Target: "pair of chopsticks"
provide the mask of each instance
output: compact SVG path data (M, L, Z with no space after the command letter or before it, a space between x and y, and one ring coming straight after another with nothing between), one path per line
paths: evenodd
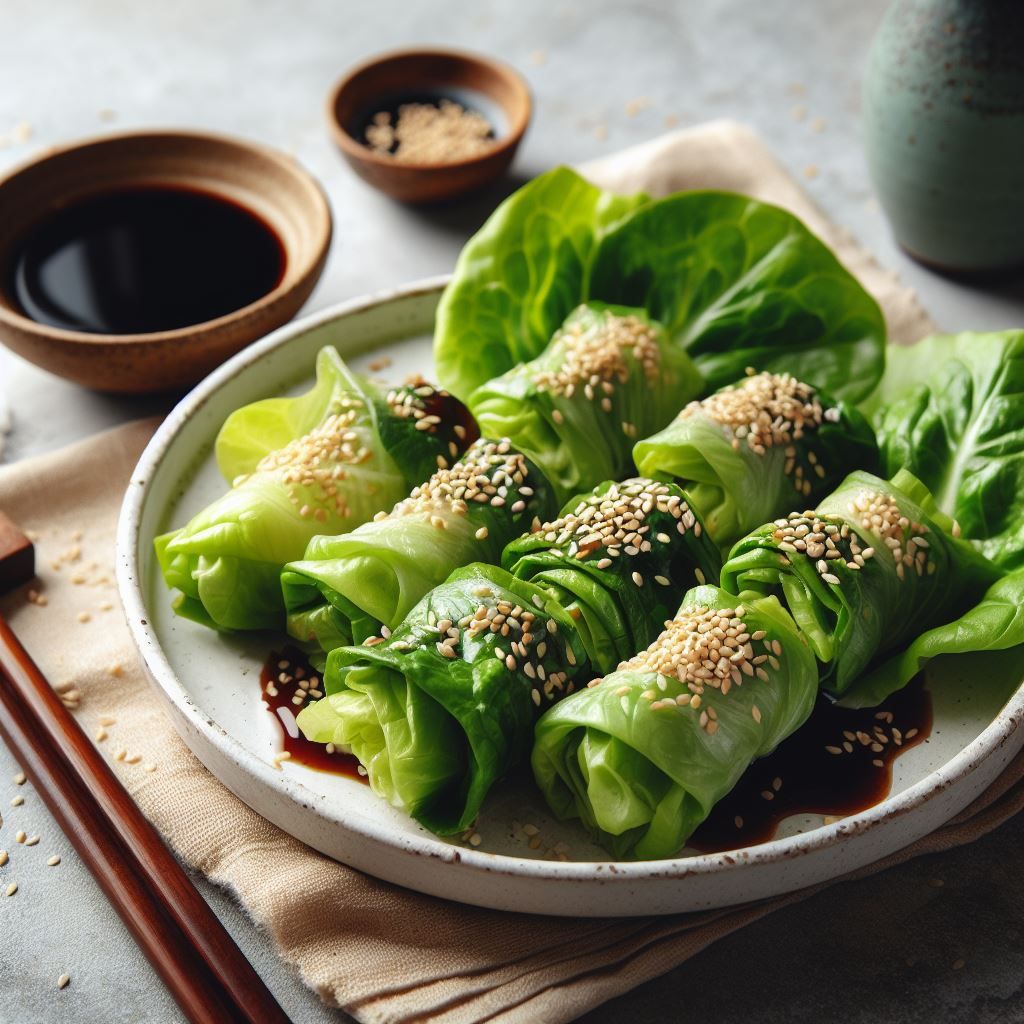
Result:
M231 1022L286 1024L289 1019L104 760L79 727L7 623L0 616L0 733L70 842L89 869L182 1010L192 1024L225 1024ZM0 592L27 581L33 574L32 544L0 512Z

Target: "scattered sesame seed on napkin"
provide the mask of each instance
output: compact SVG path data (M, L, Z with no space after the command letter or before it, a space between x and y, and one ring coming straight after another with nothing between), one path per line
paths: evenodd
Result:
M37 539L38 579L0 601L0 608L143 810L185 862L230 889L322 999L371 1024L497 1022L566 1021L684 962L718 939L785 905L800 901L824 886L754 905L684 916L619 920L542 918L465 907L408 891L340 865L299 843L256 814L213 778L179 740L157 694L147 685L117 602L113 580L114 536L120 500L136 461L157 424L151 419L123 426L55 453L0 469L0 507ZM744 191L792 209L823 237L881 302L894 340L911 341L933 329L915 297L818 211L756 138L740 125L718 123L662 138L588 166L583 172L603 186L659 194L683 188L712 187ZM971 807L938 831L851 878L873 873L912 857L973 841L1024 807L1024 753Z

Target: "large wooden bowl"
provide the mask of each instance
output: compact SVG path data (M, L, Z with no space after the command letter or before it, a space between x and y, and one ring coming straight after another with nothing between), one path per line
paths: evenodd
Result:
M418 49L384 53L356 67L338 82L328 98L328 121L334 141L356 173L371 185L398 200L410 203L425 203L451 199L479 189L503 173L511 163L533 113L530 92L522 76L500 61L452 50ZM400 162L390 156L374 152L362 141L362 128L368 116L394 102L423 95L469 97L470 106L483 106L495 128L495 142L487 151L468 158L438 164Z
M188 132L135 132L105 136L50 150L0 180L0 342L34 364L87 387L110 392L139 393L179 389L191 386L240 349L291 319L307 299L322 272L333 228L327 199L314 179L291 158L265 147L217 135ZM279 285L253 303L215 319L179 329L143 334L110 335L68 330L41 324L24 315L10 290L11 261L23 234L61 207L89 195L126 187L155 184L186 186L222 196L250 209L273 229L285 251L285 270Z

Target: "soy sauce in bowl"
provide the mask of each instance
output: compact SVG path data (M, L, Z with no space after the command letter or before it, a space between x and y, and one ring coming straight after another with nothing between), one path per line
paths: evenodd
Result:
M213 320L247 306L272 291L284 278L285 249L274 231L252 211L218 194L172 185L141 185L84 197L55 212L28 231L14 251L8 289L26 316L41 324L73 331L115 335L144 334L183 328Z

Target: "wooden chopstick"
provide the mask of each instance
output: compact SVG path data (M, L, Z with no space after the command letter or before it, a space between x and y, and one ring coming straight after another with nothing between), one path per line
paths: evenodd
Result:
M59 699L11 629L0 616L0 733L70 842L89 869L182 1010L193 1024L224 1024L228 1022L287 1024L287 1016L103 759Z

